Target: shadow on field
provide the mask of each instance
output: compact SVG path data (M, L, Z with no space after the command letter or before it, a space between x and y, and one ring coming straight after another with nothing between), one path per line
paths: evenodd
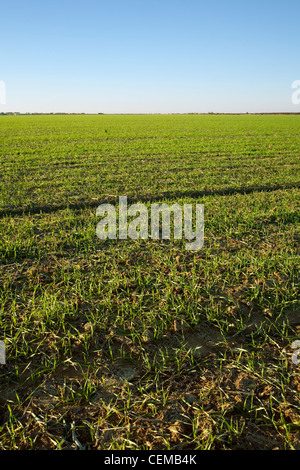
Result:
M172 200L184 198L200 198L208 196L225 196L239 194L249 194L257 192L267 192L297 188L300 188L300 183L288 183L269 186L262 186L239 188L228 187L228 188L197 191L193 190L180 192L167 192L156 195L145 195L127 196L128 203L133 203L140 202L145 203L149 202L162 201L167 199ZM33 215L41 213L50 213L66 209L79 210L89 208L97 207L101 204L105 203L109 203L113 204L117 202L119 195L107 195L97 200L65 203L56 205L45 205L28 206L2 209L0 212L0 219L8 216L29 215Z

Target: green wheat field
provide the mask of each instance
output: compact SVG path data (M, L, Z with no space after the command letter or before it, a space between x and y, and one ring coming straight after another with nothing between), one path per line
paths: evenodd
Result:
M102 450L209 449L300 449L300 364L294 361L292 344L300 338L299 265L300 115L43 115L39 116L0 116L0 340L5 343L7 363L0 365L0 449ZM185 250L185 240L101 240L96 236L97 206L106 201L116 205L121 195L150 207L153 202L205 204L205 235L203 249L196 251Z

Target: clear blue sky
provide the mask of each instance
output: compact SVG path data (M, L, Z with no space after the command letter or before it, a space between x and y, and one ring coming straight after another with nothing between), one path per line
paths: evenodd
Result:
M291 103L292 82L300 79L300 0L228 0L183 0L105 0L54 0L50 1L32 0L8 0L0 5L1 32L0 80L6 83L6 105L0 105L0 111L43 112L129 113L222 112L300 111L300 105Z

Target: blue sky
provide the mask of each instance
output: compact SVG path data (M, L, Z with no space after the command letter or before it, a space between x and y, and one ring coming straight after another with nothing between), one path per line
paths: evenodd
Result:
M9 0L0 6L1 29L0 80L6 83L6 105L0 104L0 111L43 112L128 113L147 113L300 111L300 106L292 103L292 82L300 79L300 0L221 1L179 0L119 0L99 1L55 0L44 2L33 0Z

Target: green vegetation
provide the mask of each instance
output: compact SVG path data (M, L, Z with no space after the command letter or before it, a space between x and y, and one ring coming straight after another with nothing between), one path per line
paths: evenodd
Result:
M98 116L1 116L0 121L1 196L0 207L0 340L6 341L7 365L0 365L0 449L300 449L300 366L292 363L292 342L300 338L299 271L299 198L300 116L119 116ZM120 194L136 202L205 203L205 241L203 249L197 252L185 251L185 241L126 240L102 241L96 237L96 207L104 201L117 202Z

